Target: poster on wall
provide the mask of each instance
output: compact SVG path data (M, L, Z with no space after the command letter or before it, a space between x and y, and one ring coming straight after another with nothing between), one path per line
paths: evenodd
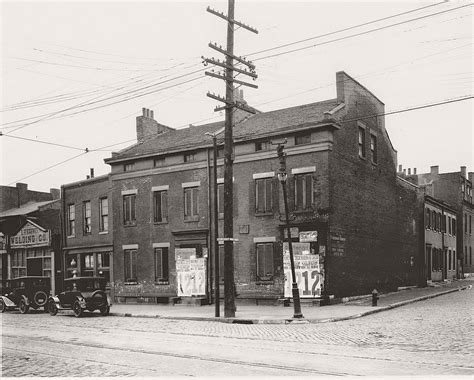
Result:
M310 243L293 243L293 253L295 268L296 280L301 298L313 298L321 295L321 283L323 280L323 276L320 269L319 255L314 255L308 254L310 251ZM292 298L292 277L288 243L284 241L283 248L283 258L285 281L284 296Z
M206 295L206 265L205 258L196 258L196 252L195 248L176 248L175 251L177 279L177 296L191 296Z

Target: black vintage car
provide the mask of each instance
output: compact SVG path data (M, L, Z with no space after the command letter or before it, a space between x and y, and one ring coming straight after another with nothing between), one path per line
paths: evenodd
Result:
M20 313L24 314L28 312L30 308L37 309L43 306L47 311L47 302L51 289L51 280L49 277L31 276L26 276L6 281L6 293L4 296L0 296L0 310L2 313L9 309L19 308Z
M109 314L111 304L110 300L105 291L107 280L101 277L73 277L65 280L64 283L65 290L59 294L49 298L47 307L50 315L55 316L59 310L72 309L76 317L81 317L84 311L88 311L92 312L98 309L101 315L105 316Z

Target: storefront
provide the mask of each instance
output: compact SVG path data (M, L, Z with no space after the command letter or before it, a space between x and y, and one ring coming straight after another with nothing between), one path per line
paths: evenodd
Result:
M111 265L113 246L111 245L102 245L104 246L99 246L75 248L65 248L65 278L78 277L103 277L107 279L107 287L110 288L111 270Z
M53 292L56 290L54 278L55 268L55 254L52 243L51 235L51 231L44 228L28 219L26 223L15 235L10 236L10 253L8 256L8 278L12 279L25 276L42 276L51 278L51 288Z

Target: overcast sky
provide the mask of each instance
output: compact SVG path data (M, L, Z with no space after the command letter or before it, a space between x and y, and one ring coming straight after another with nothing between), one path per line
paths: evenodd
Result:
M179 1L120 2L112 1L49 2L3 1L1 5L1 77L2 89L0 129L5 136L0 137L1 163L0 184L14 186L18 182L27 182L30 189L43 191L85 178L91 167L99 175L108 173L110 167L103 162L111 153L132 144L136 138L135 119L144 107L152 109L158 122L175 128L221 120L224 116L212 111L218 103L206 97L207 90L225 95L223 81L204 76L201 56L222 58L207 45L211 41L226 46L226 26L225 21L205 11L207 6L227 13L227 2ZM259 35L240 28L235 32L235 54L249 57L256 64L258 89L244 87L244 98L261 112L336 98L335 73L344 69L385 103L387 113L473 95L473 79L472 2L398 2L242 1L236 0L236 19L257 28ZM398 155L398 163L425 173L433 165L439 165L441 172L458 171L462 165L474 172L473 143L473 100L470 99L386 116L386 127ZM60 144L68 147L43 144L38 141ZM58 166L38 172L61 162ZM86 147L90 152L82 155Z

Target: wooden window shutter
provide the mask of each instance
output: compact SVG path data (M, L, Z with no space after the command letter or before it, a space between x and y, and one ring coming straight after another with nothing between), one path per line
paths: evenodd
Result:
M287 191L288 203L288 207L290 211L294 211L295 209L295 177L293 176L289 176L287 182Z
M253 180L249 182L249 190L248 194L249 206L249 215L254 215L256 212L256 182Z
M277 178L272 179L272 199L273 205L272 210L274 214L279 213L280 211L280 199L279 195L281 190L280 189L281 186Z
M274 274L276 277L281 275L284 272L283 267L283 243L282 241L278 241L273 243L273 256L274 270Z

